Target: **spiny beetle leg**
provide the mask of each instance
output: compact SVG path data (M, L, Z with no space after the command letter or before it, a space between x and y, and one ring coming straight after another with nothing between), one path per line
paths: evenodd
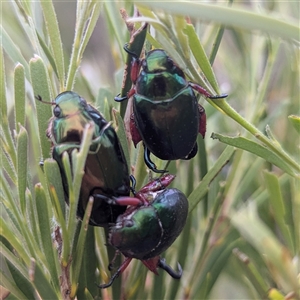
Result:
M130 186L130 188L133 194L135 195L136 193L136 189L135 191L136 185L136 180L134 176L132 175L130 175L131 188Z
M134 114L132 113L130 117L130 129L131 137L135 147L136 147L136 146L142 139L136 125L134 118Z
M212 96L206 89L195 83L191 82L189 82L189 85L195 90L199 93L203 95L208 98L210 98Z
M182 269L180 264L178 262L177 264L178 268L178 272L177 272L174 270L167 264L166 263L165 259L160 259L158 263L158 267L166 271L172 278L176 279L180 279L182 275Z
M137 198L133 197L117 197L119 198L114 198L114 203L118 205L125 206L129 205L134 206L139 206L145 203L141 200Z
M169 174L165 174L165 175L150 182L142 188L139 192L139 193L152 192L153 192L161 190L165 188L175 179L175 175Z
M218 99L225 98L229 95L225 94L217 95L214 96L209 93L206 89L195 83L191 82L189 82L189 85L195 90L199 93L203 95L208 98L213 99Z
M165 170L159 170L157 169L155 164L154 164L150 158L150 153L149 149L145 146L144 147L144 159L146 164L149 169L156 173L166 173L169 171Z
M122 97L121 98L119 93L115 98L114 96L114 101L118 102L122 102L123 101L128 100L128 99L127 95L126 95Z
M121 97L119 93L115 98L114 96L114 100L117 102L121 102L127 100L131 97L136 93L135 88L132 88L126 95Z
M228 97L228 94L220 94L222 95L217 95L208 97L208 98L213 99L222 99Z
M128 43L126 43L123 48L126 52L135 58L138 59L138 56L135 52L131 51L128 47Z
M97 287L103 289L110 287L113 283L116 278L126 269L130 262L131 262L132 258L126 258L122 264L118 269L115 274L113 274L109 282L108 283L99 285L96 282Z
M198 132L202 135L203 139L205 137L206 129L206 114L204 109L199 103L198 106L199 121L199 125Z

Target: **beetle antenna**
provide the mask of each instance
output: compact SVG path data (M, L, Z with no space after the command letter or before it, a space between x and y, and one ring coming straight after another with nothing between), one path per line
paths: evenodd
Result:
M47 104L56 105L56 104L57 103L53 102L44 101L40 95L36 95L38 96L35 96L35 99L43 103Z
M175 279L180 279L182 275L182 268L180 264L178 263L177 262L178 271L179 272L177 272L170 267L166 262L165 259L160 259L158 263L158 267L161 268L166 271L169 275Z

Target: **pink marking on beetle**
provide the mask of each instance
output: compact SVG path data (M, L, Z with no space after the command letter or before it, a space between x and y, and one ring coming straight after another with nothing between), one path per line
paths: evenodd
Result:
M143 187L138 193L138 194L142 193L159 191L159 190L163 189L169 185L175 178L177 176L170 174L166 174L161 177L152 181Z
M140 198L130 197L119 197L115 199L116 204L123 206L131 205L132 206L139 206L145 203L143 202L145 201L138 199Z
M136 83L139 73L140 72L141 64L140 60L136 58L132 58L131 69L131 79L134 85Z
M136 147L136 146L142 139L138 130L136 126L136 124L134 118L134 114L132 113L130 117L130 131L132 139L133 142L135 147Z
M203 95L208 98L211 98L212 96L206 89L195 83L191 82L189 82L189 86L190 86L199 93Z
M161 257L157 256L156 257L149 259L145 260L141 260L144 265L151 271L155 274L158 275L157 269L158 267L158 262L160 258Z
M206 129L206 116L204 108L199 104L198 106L199 114L199 125L198 132L202 135L203 139L205 137Z

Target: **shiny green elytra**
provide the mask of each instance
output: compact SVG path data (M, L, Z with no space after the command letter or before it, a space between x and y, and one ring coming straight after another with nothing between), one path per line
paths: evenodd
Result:
M81 97L76 93L69 90L58 95L52 105L56 105L53 109L53 116L49 123L47 134L53 144L52 156L58 162L61 172L65 195L65 201L69 203L68 187L66 175L62 161L62 155L65 150L70 156L73 149L79 149L82 139L85 126L92 121L95 125L95 130L89 153L87 157L81 186L77 212L77 216L82 219L90 196L94 196L94 202L90 218L90 225L99 226L108 226L109 223L115 222L116 218L127 209L123 206L109 204L109 200L114 197L123 196L129 196L130 188L129 172L122 148L117 136L114 130L96 109L91 106Z
M176 188L165 189L174 179L174 175L167 174L146 184L139 192L134 192L134 198L130 197L120 197L115 199L115 202L120 205L128 205L127 210L117 218L116 223L111 225L109 229L109 243L120 252L125 256L125 260L118 269L112 276L109 282L105 284L98 285L99 288L106 288L112 285L114 281L127 267L133 258L139 259L148 269L158 275L157 269L160 268L166 271L172 277L176 279L180 279L182 275L182 268L178 263L178 271L173 270L159 255L168 248L169 248L182 231L186 222L188 211L188 203L187 199L183 193Z
M143 60L141 60L125 46L124 49L132 56L131 77L133 84L132 88L125 97L115 97L115 101L122 101L133 97L133 114L131 118L130 129L133 142L135 146L142 140L145 147L145 162L148 167L155 172L164 173L166 170L157 170L155 165L150 158L150 152L159 158L163 160L190 159L196 155L198 149L196 141L199 132L204 138L206 130L206 116L204 108L198 102L194 90L206 97L214 99L226 97L228 95L221 95L213 96L198 84L187 81L183 72L164 50L160 49L155 49L148 52Z
M179 189L171 188L156 192L151 193L152 200L150 205L138 207L132 212L123 214L118 217L115 225L110 228L110 235L109 240L111 244L126 256L142 260L146 260L159 255L171 246L181 232L185 225L188 212L188 202L184 194Z

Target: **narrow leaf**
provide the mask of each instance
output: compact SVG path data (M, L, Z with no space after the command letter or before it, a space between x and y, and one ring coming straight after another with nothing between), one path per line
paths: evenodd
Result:
M53 3L52 1L40 1L41 4L43 12L48 33L50 38L52 51L54 55L53 54L56 65L56 68L58 73L58 77L60 84L60 89L62 92L64 85L64 79L65 74L64 67L64 60L62 44L59 28L54 8Z
M290 115L288 118L292 124L294 128L295 128L299 135L300 133L300 117L295 115Z
M15 112L15 128L17 128L17 124L19 123L23 126L25 126L25 120L26 116L25 111L25 78L24 67L20 64L19 64L15 67L14 74L14 88Z
M58 258L58 254L54 247L52 239L51 222L52 224L52 210L49 210L50 206L47 202L47 198L43 189L41 185L37 184L35 187L36 200L36 204L38 216L39 227L42 243L43 253L47 259L47 267L51 274L52 280L58 290L59 287L58 276L59 271L55 268L59 265L57 258Z
M263 13L259 14L251 11L232 7L227 7L219 5L189 1L181 2L180 0L173 1L171 6L169 1L157 2L147 2L147 6L153 9L162 9L171 14L185 15L192 18L215 22L229 26L234 26L249 30L259 30L270 34L274 34L285 39L287 39L299 41L299 28L298 24L284 21L283 20ZM145 5L140 2L137 6Z
M294 173L292 169L281 159L273 152L267 148L255 142L243 137L231 137L215 133L213 133L211 137L214 139L217 139L222 142L229 145L245 150L258 156L275 165L289 174L293 176L294 176Z
M36 57L30 60L30 70L31 78L34 94L34 96L41 96L43 100L50 101L51 97L49 87L49 82L47 74L46 67L40 57ZM36 106L38 123L40 140L41 150L42 155L41 159L49 157L50 149L50 144L46 136L46 132L48 123L47 123L51 116L51 106L40 102L36 100Z
M193 191L188 198L189 202L189 213L192 211L201 200L208 191L210 183L220 171L224 166L226 164L230 161L229 160L234 153L234 148L230 147L226 147L226 148L220 156L214 165L204 177L197 187Z
M199 40L194 28L194 26L192 25L187 24L186 29L185 27L185 32L187 35L190 48L199 66L203 72L205 74L206 78L210 84L217 93L218 94L220 94L220 90L219 90L216 78L213 71L210 63L207 57L203 47Z
M17 137L17 172L18 180L17 178L18 186L18 192L21 210L23 214L24 216L25 214L25 209L26 205L25 198L25 193L27 182L28 159L28 136L25 128L21 126L20 125L20 130Z
M276 175L270 172L265 171L264 174L264 178L266 182L269 194L269 201L272 212L273 211L275 219L280 229L287 246L290 250L292 252L294 252L294 247L291 236L291 233L286 223L286 213L285 206L280 187L278 179Z

